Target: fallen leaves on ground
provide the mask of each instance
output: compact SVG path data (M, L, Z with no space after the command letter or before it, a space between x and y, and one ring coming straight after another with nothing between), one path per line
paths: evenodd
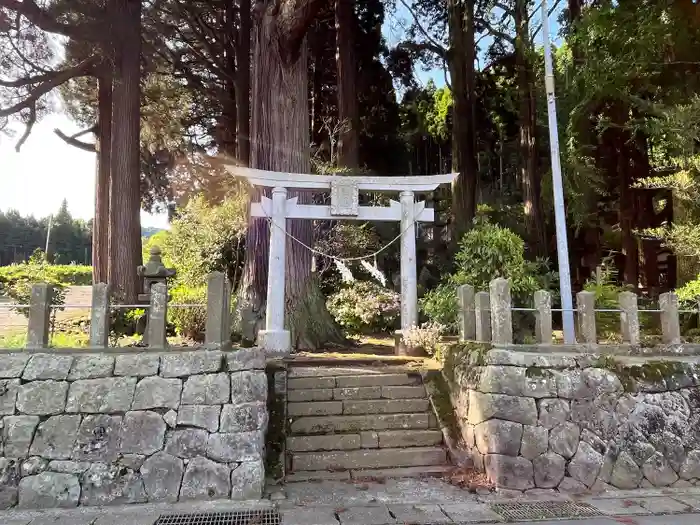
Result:
M465 489L472 493L476 493L477 489L494 490L494 485L488 479L484 473L477 472L472 468L461 467L453 469L450 473L445 476L444 480L452 485Z

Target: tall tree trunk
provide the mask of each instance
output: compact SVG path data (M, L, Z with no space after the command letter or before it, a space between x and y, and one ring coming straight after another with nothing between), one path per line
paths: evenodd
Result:
M237 84L236 88L237 98L237 108L238 112L237 119L238 161L245 166L250 166L250 119L251 47L251 0L239 0L240 22L237 48Z
M140 236L140 96L141 0L115 0L115 17L117 40L113 97L112 160L110 196L110 212L113 219L110 230L111 234L110 256L112 263L112 286L118 298L132 305L136 300L137 288L137 266L141 263Z
M335 0L336 53L338 108L339 120L342 126L338 143L338 165L352 169L359 168L359 130L360 122L357 101L356 70L357 68L354 49L355 18L354 11L354 0Z
M224 90L225 94L222 101L222 110L221 121L219 125L221 139L219 143L220 151L226 155L231 160L238 157L237 144L237 123L238 119L237 98L237 59L236 55L237 43L235 39L236 29L236 0L225 0L222 26L227 28L228 32L225 42L224 53L224 61L226 65L224 84Z
M307 53L304 37L309 24L317 12L322 2L318 0L282 0L274 4L257 4L253 36L253 66L252 85L253 93L251 166L260 169L296 173L308 173L310 169L308 118ZM342 341L342 335L325 307L325 301L318 285L311 275L312 253L288 237L286 257L286 325L291 332L293 345L298 348L315 349L330 341ZM269 246L269 229L266 220L252 219L247 232L245 266L239 297L245 337L261 326L264 314L267 282L267 265ZM312 244L312 221L290 220L287 226L288 234L307 245ZM299 203L311 203L311 194L307 192L289 192L289 197L299 196Z
M451 44L448 54L448 61L452 86L453 100L452 155L453 170L460 173L452 186L452 207L454 234L453 241L458 241L464 232L469 229L476 210L476 194L478 175L478 166L476 156L476 134L474 114L475 98L475 55L474 0L463 2L459 0L448 0L449 39Z
M537 168L536 133L536 114L535 81L529 46L530 39L529 32L527 0L516 0L515 11L516 37L515 41L519 100L520 101L519 118L520 135L519 140L521 184L522 183L525 225L529 244L528 248L533 255L542 256L547 255L547 247L545 227L541 199L541 178Z
M96 172L95 195L95 208L93 224L92 250L93 258L93 283L109 283L109 262L110 258L109 237L109 218L111 147L112 109L112 77L111 64L103 67L98 79L98 127L96 135Z

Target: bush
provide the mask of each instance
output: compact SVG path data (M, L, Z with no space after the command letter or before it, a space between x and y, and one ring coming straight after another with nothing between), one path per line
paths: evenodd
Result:
M177 334L185 338L197 341L203 341L204 339L206 320L206 287L199 287L191 288L183 285L173 289L171 292L171 302L175 304L200 304L203 306L176 308L168 307L168 322L173 325Z
M400 297L398 293L370 282L357 281L331 296L327 303L328 310L338 323L349 331L357 333L375 333L391 331L395 328L400 315Z
M19 304L29 304L31 295L32 285L36 283L46 283L54 286L50 305L59 307L65 303L65 289L66 283L63 279L67 272L61 270L57 271L55 266L47 264L19 264L0 268L0 286L3 293ZM29 316L29 308L16 308L15 310L23 315Z
M584 286L584 290L595 294L595 309L615 309L619 308L619 294L627 289L617 284L616 279L617 272L612 266L605 262L601 267L602 270L599 277L587 281ZM598 335L606 337L619 337L620 325L620 314L613 312L601 312L596 314L596 327Z
M92 284L92 269L90 266L74 265L53 265L33 262L31 263L23 263L0 267L0 282L9 282L19 280L30 280L30 282L46 282L55 283L65 286L87 286Z
M457 296L456 285L448 281L440 284L434 289L430 291L419 301L421 309L429 319L444 326L447 332L453 333L458 330L459 308Z
M421 300L420 307L430 320L445 325L453 333L457 328L458 316L457 287L467 283L479 291L488 291L490 281L499 277L510 279L514 306L528 306L532 304L532 295L539 289L550 289L553 285L557 275L550 271L545 260L529 261L524 258L525 247L523 240L511 230L489 222L487 218L480 216L475 221L475 225L461 240L455 259L457 269L452 275L445 277L440 285L426 294Z
M162 250L164 265L177 269L177 282L192 287L204 285L209 274L214 271L225 272L234 287L243 270L245 234L247 223L247 209L248 197L247 193L242 192L224 199L219 205L208 203L202 195L191 199L184 208L179 208L170 231L156 234L144 244L144 260L148 260L148 250L154 245L159 245Z
M419 327L415 325L402 333L404 345L414 348L421 348L427 352L430 356L434 356L441 338L441 334L445 331L446 327L438 323L425 323Z

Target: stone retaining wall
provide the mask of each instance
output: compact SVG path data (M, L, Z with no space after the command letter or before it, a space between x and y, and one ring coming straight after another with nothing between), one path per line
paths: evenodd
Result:
M42 508L229 498L239 500L261 498L264 480L264 444L268 421L265 356L261 350L215 351L209 350L156 352L134 350L120 355L100 353L32 354L21 352L0 353L0 508Z
M503 488L520 490L539 489L557 489L570 492L599 491L614 487L620 489L700 485L700 362L697 358L655 361L638 359L617 360L610 357L586 354L540 354L495 349L482 345L463 343L447 350L443 374L447 381L462 437L477 469L486 472L491 481Z

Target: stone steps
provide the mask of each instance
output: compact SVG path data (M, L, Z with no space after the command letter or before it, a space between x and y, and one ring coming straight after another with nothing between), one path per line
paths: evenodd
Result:
M288 467L287 481L364 478L409 477L432 475L442 475L450 469L446 450L420 374L395 367L361 367L357 366L337 367L305 366L290 368L287 381L288 393L287 414L290 432L286 440Z
M293 482L339 480L341 481L348 480L371 480L385 478L410 478L439 477L447 475L455 469L452 465L427 465L416 467L405 467L374 469L358 469L331 471L301 471L288 474L286 478L286 482Z
M436 446L441 444L443 438L441 430L429 430L369 431L351 434L309 435L288 437L286 443L288 451L293 452L327 451L340 450L354 450L364 448L385 448L408 447Z
M298 453L292 453L292 470L297 471L307 471L324 470L329 471L340 470L403 467L413 467L440 464L444 464L447 460L445 448L440 447L411 447L407 448L375 449L366 449L347 451L325 451Z

